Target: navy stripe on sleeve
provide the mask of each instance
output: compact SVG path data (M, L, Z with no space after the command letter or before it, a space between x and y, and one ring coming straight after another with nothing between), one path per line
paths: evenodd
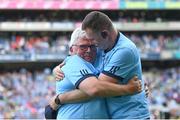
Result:
M118 76L110 72L106 71L102 71L102 73L106 75L116 79L117 80L122 80L125 79L120 76Z
M87 74L85 75L76 82L75 85L76 88L79 89L79 86L81 82L85 79L89 77L93 77L92 76L96 77L96 75L92 74Z

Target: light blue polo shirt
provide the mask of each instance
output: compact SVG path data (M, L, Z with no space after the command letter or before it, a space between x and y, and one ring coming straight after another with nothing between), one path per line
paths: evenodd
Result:
M142 89L144 89L144 80L142 80L142 77L141 63L140 56L136 47L135 44L126 37L121 33L119 33L119 35L116 41L116 43L112 50L111 50L105 54L103 65L104 63L104 69L102 73L117 79L120 85L121 84L127 84L128 80L130 80L134 75L138 75L138 78L143 81L142 82L142 86L143 85ZM110 114L113 120L114 119L141 119L148 118L150 117L147 98L145 96L145 91L142 91L141 93L133 95L108 98L107 99L107 103Z
M104 66L103 62L104 64L103 60L104 62L104 58L105 54L104 51L98 48L97 47L97 51L96 55L97 53L95 61L93 64L93 65L96 69L97 71L98 69L99 73L103 71Z
M63 80L56 82L56 90L57 94L62 93L68 92L78 88L79 84L85 79L88 77L95 76L99 74L99 71L94 68L92 64L86 61L80 57L76 55L72 56L69 56L65 61L66 64L62 67L62 71L64 72L65 76ZM110 117L108 117L107 108L105 102L106 101L102 98L95 98L88 101L71 104L66 104L61 106L58 112L57 119L105 119Z

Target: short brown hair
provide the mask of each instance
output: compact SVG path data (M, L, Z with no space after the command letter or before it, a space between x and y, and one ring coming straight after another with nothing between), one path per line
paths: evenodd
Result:
M88 28L96 32L97 31L101 31L103 29L111 29L112 25L112 22L109 17L105 14L101 12L97 11L92 11L94 12L91 12L88 14L87 15L84 19L82 23L82 29L84 30Z

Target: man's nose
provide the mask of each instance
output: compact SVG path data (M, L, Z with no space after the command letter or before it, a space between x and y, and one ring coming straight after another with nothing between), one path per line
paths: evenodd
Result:
M91 50L90 45L89 47L88 45L87 50L86 52L90 52Z

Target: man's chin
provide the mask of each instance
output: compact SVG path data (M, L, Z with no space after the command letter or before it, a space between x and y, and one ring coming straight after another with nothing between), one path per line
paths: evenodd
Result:
M94 58L89 57L85 57L85 60L92 63L93 59Z

